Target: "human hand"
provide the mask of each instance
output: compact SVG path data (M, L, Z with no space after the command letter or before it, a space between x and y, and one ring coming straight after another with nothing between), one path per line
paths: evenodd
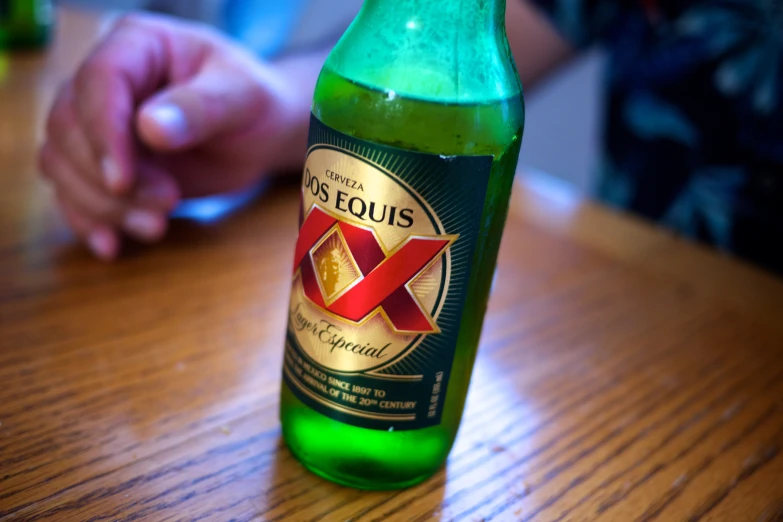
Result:
M42 173L54 186L60 208L69 225L100 259L111 260L119 255L122 232L141 240L154 243L166 234L168 215L183 197L195 197L241 189L253 184L266 172L296 167L304 157L307 122L315 75L290 74L293 69L258 62L250 54L209 28L154 16L132 16L121 19L58 93L47 123L47 137L38 157Z

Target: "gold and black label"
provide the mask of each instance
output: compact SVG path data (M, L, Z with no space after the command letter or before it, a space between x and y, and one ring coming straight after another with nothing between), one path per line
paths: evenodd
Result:
M384 430L420 429L439 423L453 358L490 170L492 157L446 157L407 151L363 141L335 131L312 116L309 148L302 184L302 214L295 254L283 379L298 398L321 413L351 425Z

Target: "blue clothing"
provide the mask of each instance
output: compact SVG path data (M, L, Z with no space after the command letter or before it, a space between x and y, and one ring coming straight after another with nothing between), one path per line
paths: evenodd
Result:
M568 41L579 49L598 43L608 49L609 61L606 81L607 115L604 132L604 152L597 194L602 201L659 222L691 238L706 242L783 274L783 0L534 0Z
M280 52L285 45L303 5L303 0L270 1L266 0L226 0L223 7L223 27L229 34L238 39L260 57L269 58Z

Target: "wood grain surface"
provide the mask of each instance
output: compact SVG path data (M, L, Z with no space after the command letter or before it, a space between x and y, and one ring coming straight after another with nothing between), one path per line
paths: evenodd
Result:
M57 43L47 56L3 57L0 67L0 520L155 520L342 520L687 521L783 521L783 283L755 269L584 201L544 176L526 177L516 188L493 293L462 429L446 468L418 487L394 492L360 492L328 483L308 473L292 458L281 439L277 414L290 262L296 230L296 195L291 188L276 188L233 215L212 223L178 220L162 246L131 249L118 264L102 264L90 258L56 218L48 191L37 179L33 157L44 113L57 84L86 50L102 23L95 16L61 12Z

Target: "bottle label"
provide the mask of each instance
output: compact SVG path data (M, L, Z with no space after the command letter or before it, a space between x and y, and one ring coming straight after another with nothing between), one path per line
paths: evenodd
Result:
M492 156L442 156L413 152L364 141L336 131L312 116L307 159L302 180L300 230L296 244L283 376L289 388L303 402L322 414L348 424L378 430L413 430L439 424L454 357L492 161Z

